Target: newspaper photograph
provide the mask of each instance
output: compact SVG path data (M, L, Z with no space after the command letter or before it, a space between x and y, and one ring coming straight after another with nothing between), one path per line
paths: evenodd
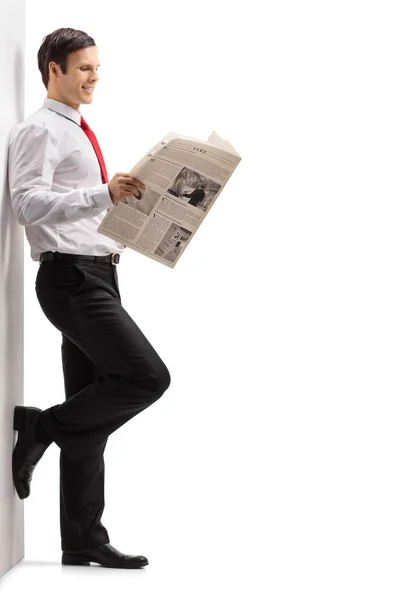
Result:
M129 173L136 177L146 185L146 190L139 190L140 195L126 197L120 202L108 210L97 231L122 244L170 267L174 267L239 163L241 158L229 142L220 138L216 132L212 132L207 142L173 133L168 134L145 155Z

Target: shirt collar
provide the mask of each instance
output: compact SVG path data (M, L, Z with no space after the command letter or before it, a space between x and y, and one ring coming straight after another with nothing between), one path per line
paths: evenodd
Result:
M59 101L46 97L43 103L43 107L47 108L56 112L72 120L80 126L81 126L81 118L82 116L80 112L74 109L68 105Z

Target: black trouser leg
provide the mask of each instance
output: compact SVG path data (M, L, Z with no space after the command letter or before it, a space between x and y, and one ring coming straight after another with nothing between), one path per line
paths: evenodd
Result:
M169 371L155 350L139 328L122 306L115 266L107 263L79 262L73 263L46 261L40 265L36 282L37 297L44 313L49 320L65 337L63 356L64 373L76 370L76 380L67 373L66 386L66 401L43 411L37 429L47 433L61 449L60 461L63 510L67 516L61 534L66 536L64 550L80 549L82 543L96 545L109 541L107 533L99 521L104 505L104 471L103 452L108 436L126 422L160 398L171 383ZM90 495L94 489L96 501L91 500ZM76 496L76 490L80 490L81 498ZM82 360L81 371L77 365ZM91 479L94 485L86 485Z
M110 542L107 530L101 522L105 504L104 493L104 451L108 438L104 443L78 461L70 459L64 451L60 449L60 488L59 492L60 504L60 520L61 546L62 550L73 550L88 549ZM95 365L79 348L63 335L61 349L65 391L65 398L67 399L77 393L95 380L97 374Z

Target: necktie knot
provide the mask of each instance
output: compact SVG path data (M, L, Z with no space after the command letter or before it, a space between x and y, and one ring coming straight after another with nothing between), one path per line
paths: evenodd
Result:
M81 126L84 131L85 129L85 131L90 129L87 123L84 119L85 118L81 117Z

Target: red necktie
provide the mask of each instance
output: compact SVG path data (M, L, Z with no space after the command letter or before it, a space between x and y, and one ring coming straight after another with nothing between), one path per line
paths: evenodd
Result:
M96 153L99 163L101 171L102 179L103 183L108 183L108 177L106 168L102 153L95 135L86 122L82 116L81 118L81 126L83 130L89 139Z
M82 129L89 139L94 149L97 156L101 171L102 179L102 183L108 183L108 177L106 168L103 156L99 145L96 137L93 131L89 127L87 123L81 115L81 125ZM110 207L107 211L108 211L112 208ZM124 245L125 249L127 247Z

